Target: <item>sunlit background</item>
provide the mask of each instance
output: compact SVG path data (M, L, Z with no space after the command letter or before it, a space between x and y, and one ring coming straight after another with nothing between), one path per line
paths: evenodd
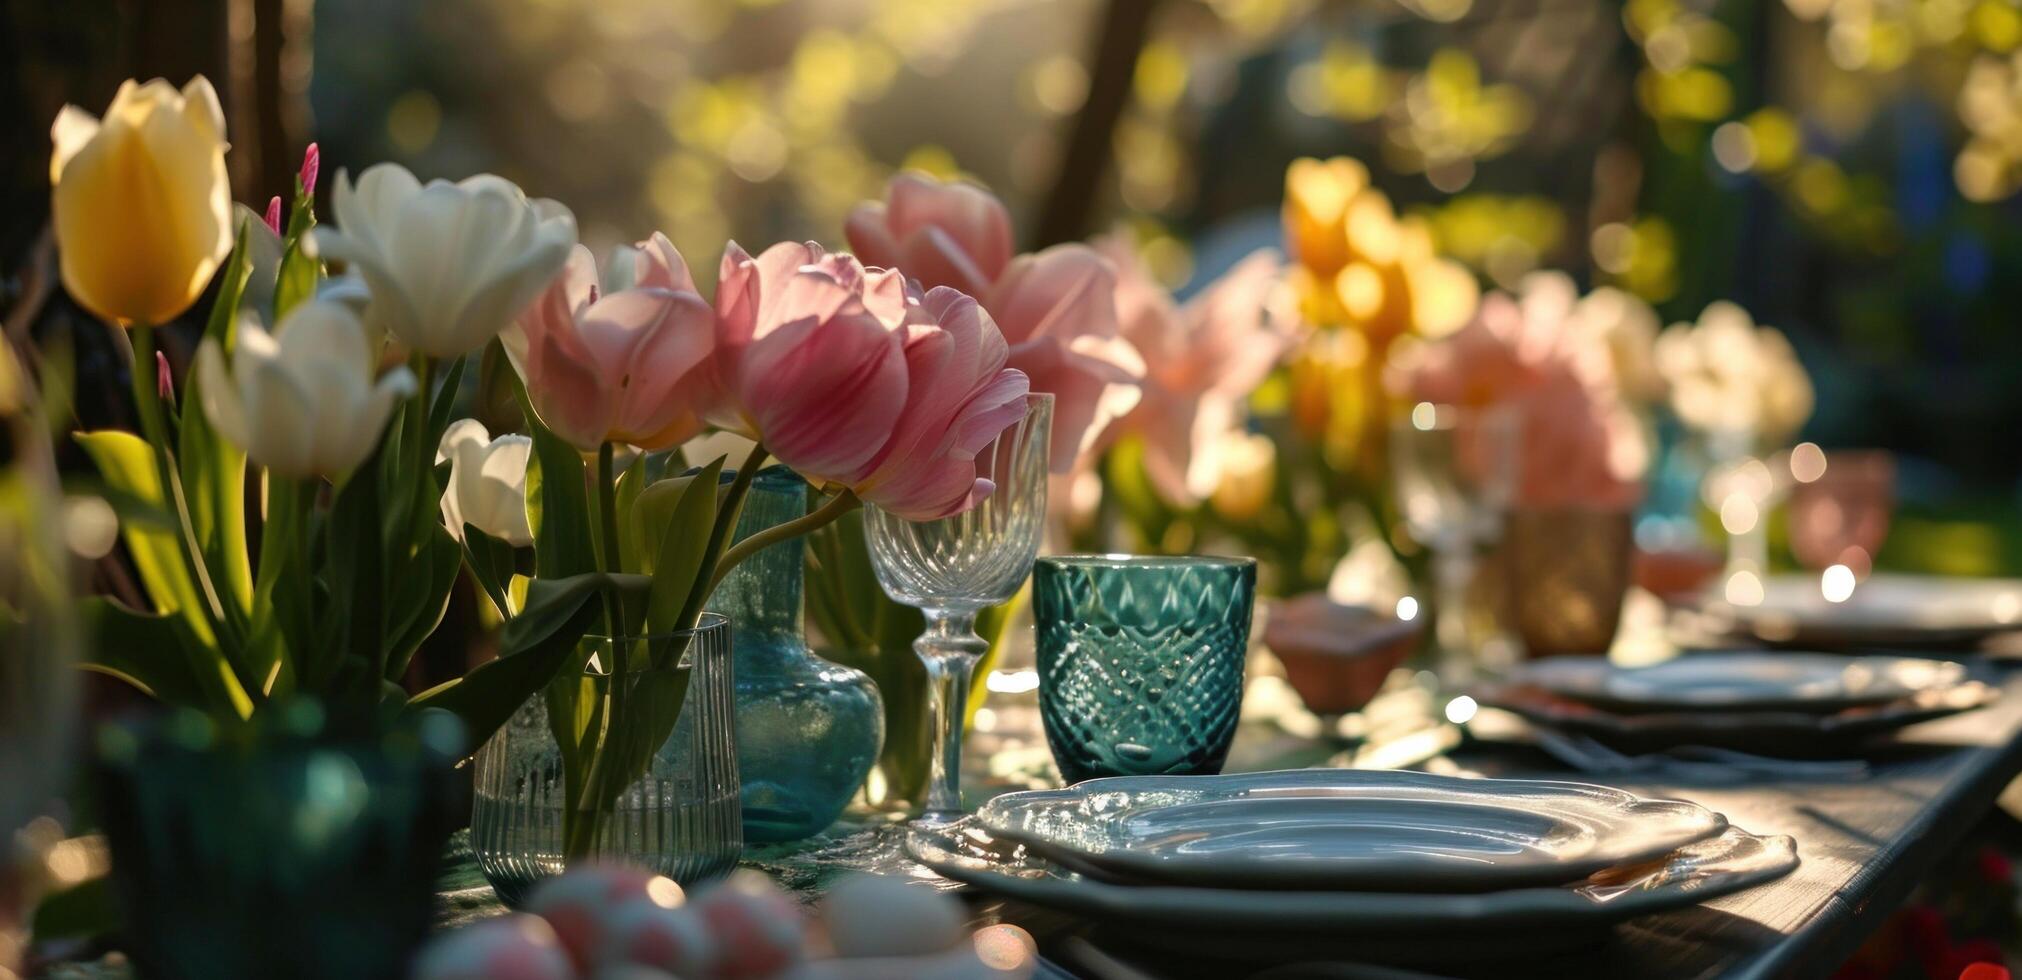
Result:
M1818 388L1818 408L1800 435L1828 446L1874 445L1902 452L1904 498L1940 497L1964 516L2010 509L2022 467L2002 436L2022 411L2022 245L2013 198L2022 181L2022 12L2012 0L1339 0L597 0L207 0L185 4L9 1L6 103L14 147L37 146L58 103L102 104L118 77L205 69L229 78L239 196L257 202L281 187L297 147L313 137L337 167L392 158L429 177L493 170L576 209L586 241L601 246L665 229L708 280L721 242L813 238L840 245L843 214L903 167L974 176L1006 198L1026 247L1127 227L1157 275L1177 288L1278 237L1285 166L1299 155L1358 157L1401 212L1425 217L1440 249L1492 286L1512 287L1534 268L1564 268L1586 287L1615 283L1652 302L1665 323L1693 320L1711 300L1730 299L1787 334ZM11 268L40 231L47 202L40 153L8 153L3 266ZM2018 565L2001 540L1964 523L1945 541L1965 565Z

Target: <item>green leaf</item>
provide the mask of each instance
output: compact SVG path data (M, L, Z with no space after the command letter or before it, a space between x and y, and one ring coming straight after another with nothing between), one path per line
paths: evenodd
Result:
M522 404L533 447L527 473L527 498L529 521L534 534L537 576L556 580L596 571L589 521L591 511L582 454L543 425L522 393Z
M410 711L434 706L457 713L467 727L472 745L480 745L527 700L549 683L577 650L578 641L603 612L598 598L604 589L618 587L611 576L593 573L562 579L537 579L529 585L525 609L499 632L499 658L476 668L463 677L427 690L409 702Z
M489 535L467 522L463 529L463 554L473 578L495 606L501 617L511 618L513 610L510 600L510 584L517 565L516 549L507 542Z
M443 436L453 419L457 397L467 366L468 356L460 356L453 362L444 377L431 410L428 427L427 444L431 446L439 446Z
M201 376L193 371L186 376L178 452L179 473L199 553L231 614L240 624L250 620L254 590L253 575L247 547L245 501L246 455L215 432L202 408ZM248 226L242 223L233 249L219 278L219 291L204 332L204 339L218 343L224 351L232 350L237 319L250 270Z
M302 243L316 222L311 208L306 205L306 195L299 194L286 231L283 256L278 274L275 296L275 320L277 324L299 303L313 297L324 270L321 262L307 254Z
M581 723L569 726L579 731L578 752L564 755L565 784L570 781L572 759L577 762L575 783L578 788L566 797L576 803L564 815L565 854L582 854L624 790L645 773L653 756L673 733L683 708L692 670L683 666L558 677L550 689L549 702L551 719L557 706L588 713ZM642 648L620 654L634 659L648 655ZM643 648L647 640L621 641ZM590 764L585 771L580 764L586 757Z
M162 529L123 523L122 535L157 612L179 614L199 643L216 649L216 640L208 623L197 586L186 572L179 549L183 546L179 526ZM107 430L74 435L76 440L94 462L107 484L118 492L167 514L172 513L166 499L150 445L137 436L123 431Z
M645 553L641 536L637 532L638 526L634 519L637 502L647 483L647 454L636 454L617 478L615 489L615 509L618 517L621 541L621 556L624 560L624 572L637 574L650 574L652 556Z
M366 677L349 676L351 684L370 682L370 696L376 697L377 680L382 677L387 650L386 571L383 548L381 485L376 476L380 457L387 453L384 443L337 491L327 526L326 570L329 601L318 613L318 633L326 642L315 672L305 672L304 685L320 694L342 674L341 666L347 658L364 664Z
M91 638L82 668L117 678L168 705L192 707L218 717L244 719L251 715L253 703L216 647L200 643L181 617L136 612L102 597L91 597L78 602L78 616Z
M695 621L707 596L696 597L698 583L706 582L713 571L706 553L718 508L717 491L724 459L718 458L692 477L673 506L657 541L657 555L647 606L647 632L662 633L689 628Z
M432 524L426 527L419 551L407 559L402 568L388 570L389 575L413 576L411 580L390 594L388 659L382 675L390 681L404 676L412 656L441 622L463 562L463 549L441 524Z
M122 919L109 874L85 880L66 889L48 894L35 907L30 933L39 942L70 940L86 940L113 934L122 927Z
M265 474L266 519L262 527L260 553L255 588L254 619L248 659L270 696L283 696L293 691L297 681L297 658L311 656L322 644L315 627L315 591L312 532L316 524L315 502L322 483L318 478L292 479Z

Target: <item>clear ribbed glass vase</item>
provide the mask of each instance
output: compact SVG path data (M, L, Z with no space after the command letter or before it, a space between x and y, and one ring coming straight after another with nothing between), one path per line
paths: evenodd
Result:
M652 636L584 638L588 666L580 676L561 678L525 703L477 755L472 820L472 849L479 868L506 905L519 906L535 885L579 861L616 862L647 868L685 885L718 877L733 869L742 851L730 628L724 617L707 613L696 629ZM623 787L610 794L584 790L573 807L567 799L571 756L579 777L598 770L627 774ZM595 752L581 749L597 731L608 731ZM564 751L563 739L579 740L574 753ZM601 720L604 712L617 721L606 729Z

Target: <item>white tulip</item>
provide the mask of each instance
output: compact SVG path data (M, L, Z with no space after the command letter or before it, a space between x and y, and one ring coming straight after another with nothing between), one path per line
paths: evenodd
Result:
M493 175L478 175L456 183L438 180L423 185L407 170L392 163L367 168L354 186L346 173L339 171L331 201L336 226L318 227L313 238L321 256L344 261L367 282L372 294L372 319L408 348L448 359L475 351L495 337L557 277L577 241L575 219L564 206L549 200L529 200L515 184Z
M466 524L517 547L531 546L533 538L525 503L527 468L533 441L525 435L503 435L493 440L483 424L473 419L461 419L447 427L439 448L436 462L449 461L452 469L440 503L443 519L451 535L462 541Z
M249 319L240 323L236 349L229 367L216 340L206 340L198 351L196 367L202 390L202 410L220 434L278 477L299 478L313 476L336 477L356 467L372 452L397 402L416 391L415 378L404 366L374 380L375 365L365 329L354 312L342 303L320 299L303 302L286 317L275 337Z

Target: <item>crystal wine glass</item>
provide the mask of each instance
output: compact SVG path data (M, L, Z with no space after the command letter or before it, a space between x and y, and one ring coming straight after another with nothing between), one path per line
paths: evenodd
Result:
M926 630L914 646L928 673L933 750L928 799L923 820L940 823L962 814L959 780L962 726L973 667L988 645L973 629L978 611L1011 600L1031 571L1039 547L1046 508L1052 394L1029 394L1027 414L977 455L978 476L993 481L995 490L971 510L940 520L908 521L871 506L866 507L865 530L873 566L881 586L893 600L922 609Z
M1475 572L1477 549L1496 540L1516 487L1521 417L1514 408L1503 406L1477 409L1420 402L1391 428L1389 447L1398 506L1410 535L1432 552L1435 590L1434 632L1443 671L1463 676L1470 671L1464 597Z

